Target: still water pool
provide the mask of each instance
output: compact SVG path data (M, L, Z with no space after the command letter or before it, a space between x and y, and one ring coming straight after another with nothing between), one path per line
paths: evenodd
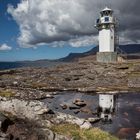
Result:
M140 93L123 93L121 94L113 95L114 99L113 103L114 105L114 112L111 112L111 121L107 122L103 121L99 121L99 122L93 124L94 127L98 127L115 135L121 139L134 140L135 136L135 135L140 129ZM70 114L82 118L96 117L99 116L99 112L97 111L99 107L100 103L99 104L100 96L101 95L93 94L76 93L72 92L65 92L55 95L53 99L46 98L48 99L43 100L52 110ZM86 106L80 108L74 108L76 106L73 103L74 99L75 100L78 99L83 100L86 104ZM62 108L62 104L67 106L67 108ZM75 109L71 109L68 107L72 107Z

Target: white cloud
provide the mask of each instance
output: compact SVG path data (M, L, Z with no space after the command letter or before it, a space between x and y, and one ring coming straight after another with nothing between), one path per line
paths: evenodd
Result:
M90 46L94 44L95 45L99 44L98 43L98 39L97 38L99 37L95 36L83 36L85 37L80 37L75 39L71 39L69 42L70 45L74 47L88 46Z
M120 35L123 40L130 40L130 42L135 42L139 39L140 31L140 27L138 23L140 22L139 15L140 13L138 4L140 0L116 0L118 1L112 0L55 0L22 0L16 8L10 5L7 10L13 17L18 24L20 29L20 36L18 37L18 41L22 47L33 47L34 45L38 45L46 43L48 44L52 44L53 47L58 41L62 46L62 42L68 41L71 45L75 47L84 46L95 42L93 41L97 39L97 32L94 28L94 22L98 15L99 11L107 5L111 6L115 11L116 15L119 19L120 25ZM129 32L130 34L125 34L125 37L123 32ZM135 34L136 30L138 32L136 37ZM129 4L126 9L127 2ZM134 36L131 35L133 31Z
M11 47L6 44L2 44L1 46L0 44L0 51L7 51L12 50L12 47Z

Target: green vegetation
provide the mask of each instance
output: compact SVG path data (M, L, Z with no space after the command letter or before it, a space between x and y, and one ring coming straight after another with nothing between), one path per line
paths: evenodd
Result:
M132 77L139 77L140 76L140 72L133 72L129 74L129 78Z
M28 84L33 88L39 88L48 87L47 83L39 83L36 82Z
M85 129L80 129L79 126L71 124L67 124L69 123L65 124L56 125L51 128L52 130L53 131L59 134L61 134L71 138L73 138L73 140L117 140L119 139L115 137L106 132L103 131L97 128Z
M16 76L14 75L5 74L0 77L3 79L15 79Z
M0 90L0 96L3 97L8 97L6 98L12 97L16 94L14 93L13 92L9 90L5 90L4 92L4 90Z

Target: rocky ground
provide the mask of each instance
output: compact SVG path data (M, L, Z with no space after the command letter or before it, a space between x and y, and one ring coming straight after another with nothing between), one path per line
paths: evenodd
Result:
M77 118L73 116L66 114L55 112L51 110L41 102L39 100L47 98L53 98L54 95L61 91L72 91L98 93L105 92L109 92L113 93L118 92L126 92L130 91L133 92L140 91L140 61L131 61L123 63L117 63L107 64L99 63L92 61L92 56L83 58L77 62L62 64L56 67L50 68L24 68L8 70L0 71L0 112L2 113L0 116L0 125L1 129L0 136L0 140L48 140L71 139L57 134L51 130L51 126L60 124L65 123L72 123L77 125L81 128L90 128L91 126L90 122L86 120Z

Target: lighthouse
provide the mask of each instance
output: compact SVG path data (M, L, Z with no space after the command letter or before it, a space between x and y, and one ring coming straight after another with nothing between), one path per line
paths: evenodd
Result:
M100 16L96 21L96 23L95 28L98 29L99 33L99 52L97 54L97 58L96 58L98 62L108 62L106 63L112 62L116 62L117 60L116 44L117 40L116 29L117 25L117 21L115 17L113 15L113 10L107 7L101 11L100 12Z

